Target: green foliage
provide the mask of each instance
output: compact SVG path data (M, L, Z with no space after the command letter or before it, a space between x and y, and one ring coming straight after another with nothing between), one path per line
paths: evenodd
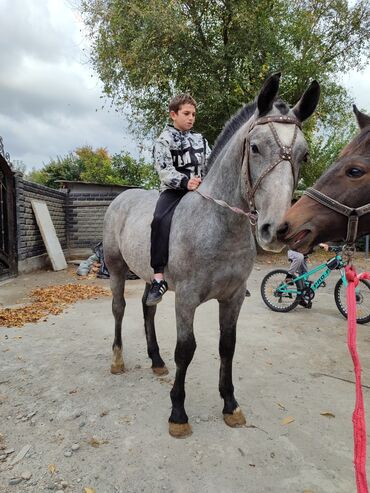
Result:
M54 160L52 160L47 164L43 166L40 170L32 170L30 174L25 177L29 180L53 188L59 188L59 184L57 180L79 181L84 166L74 153L70 153L64 157L58 157Z
M149 188L155 188L158 184L158 178L153 166L145 163L143 159L137 161L126 153L117 154L110 157L106 149L99 148L94 151L90 146L83 146L64 157L59 157L55 160L52 160L40 170L32 170L27 179L31 181L45 185L52 188L59 188L58 180L77 181L81 181L106 184L119 184Z
M330 126L319 125L317 130L308 134L308 139L310 151L310 157L308 163L302 167L301 179L298 189L304 189L307 187L312 186L326 169L330 165L337 159L341 151L349 142L354 136L358 129L354 122L353 114L349 113L343 116L343 118Z
M112 168L116 176L120 178L122 184L125 184L135 186L140 186L146 189L159 188L159 178L153 166L145 163L143 159L136 161L127 153L122 153L114 155L112 158Z
M137 131L146 134L159 131L167 117L166 105L170 97L177 92L190 91L199 102L197 127L212 143L228 119L243 103L253 100L268 73L279 70L283 72L281 95L290 103L296 102L311 79L315 78L321 82L323 96L317 116L310 124L311 133L319 120L325 134L338 116L341 120L349 108L348 96L334 75L365 64L369 58L370 8L368 0L347 1L342 0L170 0L83 0L81 10L91 38L91 61L104 85L104 93L119 106L129 103L132 109L131 120Z
M179 92L189 91L199 102L196 126L212 144L227 120L246 102L253 100L267 75L277 70L284 73L280 93L285 100L293 105L298 99L311 79L316 78L322 86L322 98L316 115L305 126L305 133L311 145L311 163L303 169L301 187L311 185L328 165L332 163L339 151L353 136L353 115L349 114L350 102L347 92L340 84L340 74L354 68L360 69L369 59L370 9L369 0L190 0L184 1L144 0L82 0L82 12L91 40L91 61L104 85L104 93L120 107L129 103L132 109L131 120L132 127L137 133L152 135L159 132L167 118L166 106L171 96Z

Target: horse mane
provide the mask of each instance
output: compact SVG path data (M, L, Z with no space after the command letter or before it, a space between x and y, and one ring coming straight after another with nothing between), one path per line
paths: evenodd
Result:
M207 168L209 170L222 150L230 139L241 126L248 121L255 112L257 107L256 101L247 104L238 111L225 125L219 136L217 138L211 153L208 159ZM282 114L285 115L289 112L289 107L282 99L278 98L274 103L275 108Z
M360 133L355 136L353 140L346 145L340 154L339 158L344 157L351 155L361 155L366 157L370 157L370 126L363 128Z
M213 148L207 162L207 169L209 170L214 163L217 157L230 139L239 128L245 123L249 120L254 113L257 106L255 102L244 105L226 124L223 129L215 141Z

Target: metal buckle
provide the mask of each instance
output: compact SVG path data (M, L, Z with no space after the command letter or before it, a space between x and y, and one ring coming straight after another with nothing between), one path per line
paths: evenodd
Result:
M249 219L250 223L252 226L256 226L256 225L258 221L258 211L256 210L252 210L254 211L250 211L248 215L249 215Z
M351 263L356 251L356 248L354 244L344 244L342 251L342 256L345 260L347 264L350 264Z
M291 148L289 147L284 147L280 148L280 155L281 159L290 161L291 159Z

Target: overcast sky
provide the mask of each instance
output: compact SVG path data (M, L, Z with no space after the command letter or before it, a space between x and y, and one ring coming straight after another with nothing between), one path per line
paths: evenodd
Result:
M111 154L125 150L138 157L138 143L128 131L124 115L118 114L113 110L101 109L103 103L101 85L88 62L82 48L87 47L81 31L83 26L77 10L73 8L73 0L0 0L0 134L3 138L5 150L10 153L12 161L19 160L24 162L28 169L41 167L53 158L65 155L79 146L106 147ZM346 75L345 82L358 105L370 112L370 67L365 72Z

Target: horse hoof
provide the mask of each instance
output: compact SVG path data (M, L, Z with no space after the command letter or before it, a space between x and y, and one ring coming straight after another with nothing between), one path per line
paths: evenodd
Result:
M225 414L223 415L225 423L229 426L234 428L235 427L242 427L246 425L246 420L240 408L239 407L234 410L233 414Z
M159 376L167 375L169 372L166 366L162 366L164 367L152 367L152 372Z
M177 438L185 438L191 435L192 431L191 427L189 423L180 424L171 422L169 422L169 433L172 437Z
M124 373L125 369L123 362L122 364L116 365L111 364L111 373L114 374L120 374Z

